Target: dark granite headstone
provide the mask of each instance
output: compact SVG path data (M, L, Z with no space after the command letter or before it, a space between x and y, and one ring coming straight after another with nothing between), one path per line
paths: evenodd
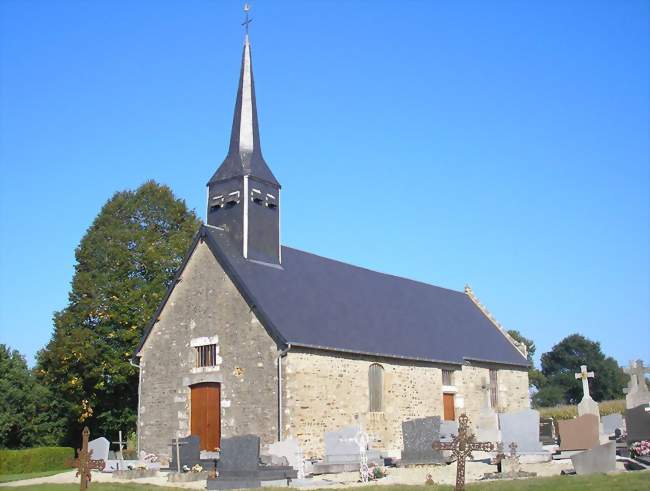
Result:
M218 464L218 469L220 473L247 471L256 472L258 468L260 451L260 437L253 435L245 435L222 439L221 444L221 457Z
M432 443L440 441L440 432L441 418L437 416L405 421L402 424L402 428L404 447L401 458L401 465L420 464L444 463L443 456L441 450L432 450Z
M625 411L625 419L627 431L627 440L628 444L638 441L645 440L650 440L650 411L646 411L650 406L645 404Z
M186 465L190 467L200 463L200 441L199 436L195 435L190 436L179 439L179 447L178 452L180 459L180 469ZM176 461L177 452L176 451L176 439L173 439L171 446L171 461L168 467L173 471L177 471L179 467Z

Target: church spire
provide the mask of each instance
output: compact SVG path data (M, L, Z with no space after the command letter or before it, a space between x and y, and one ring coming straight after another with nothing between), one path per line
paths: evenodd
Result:
M209 184L218 181L235 177L249 175L278 186L279 184L264 160L261 150L252 64L250 43L248 33L246 32L244 44L238 89L231 133L229 151L224 161L209 181ZM245 24L248 31L248 11Z
M207 224L221 228L244 258L278 266L281 262L280 229L280 185L265 162L261 152L248 27L250 21L248 17L249 6L245 6L246 20L243 24L246 30L235 110L228 153L225 159L208 183Z

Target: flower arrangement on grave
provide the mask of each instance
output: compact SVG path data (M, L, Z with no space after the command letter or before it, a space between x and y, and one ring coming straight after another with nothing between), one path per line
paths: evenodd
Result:
M634 443L630 447L630 453L633 458L637 456L650 456L650 441L646 440L642 440Z
M140 470L144 470L148 468L147 467L145 463L139 463L136 465L136 469Z
M181 470L185 473L190 472L190 467L187 465L183 465Z
M202 472L203 471L203 467L199 464L195 464L191 469L191 472L198 473Z
M386 468L373 465L372 464L368 470L368 479L371 480L377 480L387 476L388 472L387 472Z

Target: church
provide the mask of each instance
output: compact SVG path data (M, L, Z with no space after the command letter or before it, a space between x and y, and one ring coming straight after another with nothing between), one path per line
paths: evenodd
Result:
M307 458L323 458L325 432L360 423L386 456L399 457L402 446L401 422L429 415L452 421L465 412L474 422L487 402L498 412L529 408L526 348L512 339L469 289L455 291L347 264L282 245L280 240L281 186L262 156L249 38L246 34L228 154L207 184L207 219L196 236L163 301L146 328L133 360L139 367L138 450L168 456L172 438L198 434L202 450L218 449L222 437L257 434L264 445L289 438L297 438Z

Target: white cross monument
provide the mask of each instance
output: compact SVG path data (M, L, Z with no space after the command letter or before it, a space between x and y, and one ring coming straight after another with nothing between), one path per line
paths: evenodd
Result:
M587 414L595 414L600 420L600 416L598 404L594 401L590 395L588 381L589 378L594 378L595 376L594 372L588 372L586 364L580 367L580 373L575 373L575 379L582 379L583 391L583 397L578 406L578 415L581 416Z
M630 376L630 380L628 383L628 388L623 390L626 394L626 408L631 409L637 406L650 403L650 392L648 389L645 378L645 373L650 373L650 369L645 367L642 360L632 360L629 367L623 370Z

